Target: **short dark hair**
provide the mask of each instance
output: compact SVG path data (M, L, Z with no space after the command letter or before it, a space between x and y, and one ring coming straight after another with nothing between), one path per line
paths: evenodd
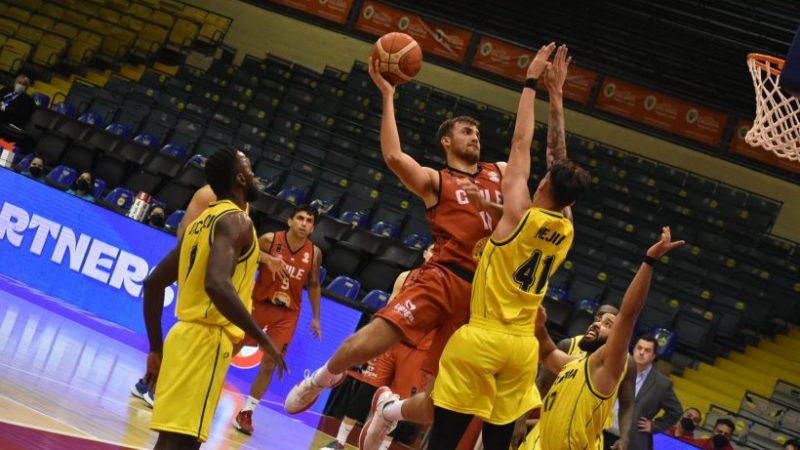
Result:
M299 212L305 212L313 217L315 224L318 216L318 213L316 209L306 204L296 206L291 216L293 219Z
M656 339L652 335L646 334L647 335L642 335L637 339L637 343L642 340L647 342L651 342L654 346L653 350L654 354L658 352L659 345Z
M577 200L588 188L591 182L591 177L589 173L579 165L571 160L566 159L555 162L549 169L551 189L555 200L560 210Z
M444 150L444 148L441 143L441 141L444 136L448 136L452 137L452 130L456 123L461 122L469 124L479 128L481 123L476 119L472 117L468 116L456 116L458 117L451 118L444 121L439 127L436 134L437 142L439 142L441 148Z
M733 421L727 418L720 418L716 421L715 426L715 428L720 425L724 425L728 426L731 430L732 432L736 430L736 429L735 425Z
M233 187L235 178L237 172L238 150L232 147L223 147L209 156L205 163L205 173L207 181L217 197L220 197L230 193Z
M784 443L784 447L788 446L792 446L796 449L800 449L800 440L796 439L790 439Z

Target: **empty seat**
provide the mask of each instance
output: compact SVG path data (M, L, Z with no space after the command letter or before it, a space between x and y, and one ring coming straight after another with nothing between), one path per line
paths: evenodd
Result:
M194 189L172 181L167 184L156 193L155 197L164 202L167 208L167 212L171 213L173 211L186 208L194 193Z
M396 278L406 269L389 260L382 258L376 258L369 262L360 273L358 277L362 284L365 290L369 291L377 289L391 292Z
M356 280L346 276L336 276L326 288L327 293L330 294L346 298L351 300L355 300L360 290L360 283Z
M367 295L363 298L362 303L369 308L375 311L379 310L385 306L388 302L390 296L389 292L384 291L377 289L375 290L369 291Z

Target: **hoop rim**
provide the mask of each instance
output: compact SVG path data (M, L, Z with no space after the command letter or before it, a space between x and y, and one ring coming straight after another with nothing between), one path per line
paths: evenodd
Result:
M780 58L768 55L756 53L751 53L747 55L747 60L751 62L762 71L768 71L773 75L780 75L784 66L785 60Z

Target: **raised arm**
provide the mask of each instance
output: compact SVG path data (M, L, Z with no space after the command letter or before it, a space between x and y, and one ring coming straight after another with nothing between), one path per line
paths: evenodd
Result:
M550 388L557 377L558 373L554 373L543 366L538 372L536 381L536 385L542 397L546 396ZM567 353L569 349L571 338L564 338L556 345L557 349L565 353Z
M275 359L281 380L286 371L286 365L280 353L273 343L255 322L250 313L244 306L231 280L238 259L242 252L253 244L252 224L249 218L243 213L225 215L217 222L208 260L205 283L205 290L214 305L220 313L247 334L254 338L261 348Z
M530 174L531 158L530 153L535 124L534 110L536 95L536 90L527 86L523 88L519 102L514 132L511 145L511 150L502 183L503 203L503 214L493 234L496 239L502 239L508 236L516 226L526 210L530 207L530 193L527 185ZM537 79L543 72L548 63L548 59L555 46L554 42L548 45L542 46L530 64L526 75L527 79Z
M560 373L563 368L570 362L579 358L576 356L571 356L559 349L553 341L548 332L546 326L547 315L544 307L539 307L536 320L535 329L535 335L539 343L539 359L543 367L555 374Z
M654 263L671 250L686 243L682 241L671 242L670 227L664 227L659 241L647 250L647 259L641 265L624 295L620 310L615 319L614 324L607 341L600 349L591 355L591 373L592 383L603 394L612 392L621 375L627 361L629 346L637 319L645 304L651 283Z
M554 162L568 158L565 137L565 125L563 101L563 87L572 58L567 56L568 50L566 46L562 45L557 50L553 61L544 74L544 82L549 94L549 122L548 126L546 159L548 169Z
M438 180L436 171L431 168L422 166L413 158L402 151L400 139L395 117L394 99L395 87L382 76L378 68L379 61L373 61L370 56L369 63L369 73L373 81L381 92L383 100L380 140L382 156L390 170L397 175L405 187L422 199L427 207L433 206L437 202Z
M322 253L318 246L314 246L314 254L312 268L307 281L308 296L312 311L311 331L317 339L321 339L320 311L321 297L320 270L322 259Z

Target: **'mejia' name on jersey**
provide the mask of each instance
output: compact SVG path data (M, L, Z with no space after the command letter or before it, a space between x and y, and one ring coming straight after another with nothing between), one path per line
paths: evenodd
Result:
M538 229L535 235L535 238L554 244L556 247L562 243L566 236L562 235L556 231L548 229L547 227L543 227Z
M575 368L565 372L559 375L554 382L553 385L556 385L566 380L572 379L576 377L578 370L579 369Z

